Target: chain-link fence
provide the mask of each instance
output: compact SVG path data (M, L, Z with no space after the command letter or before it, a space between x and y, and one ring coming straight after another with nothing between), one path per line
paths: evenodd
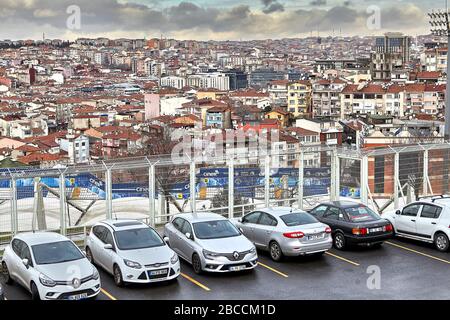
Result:
M346 199L360 201L369 205L379 212L399 206L420 196L447 193L449 189L450 144L437 144L363 150L325 147L267 155L227 156L222 159L199 159L174 162L167 156L150 158L146 157L51 169L23 168L0 171L0 243L5 243L17 232L36 230L55 230L74 236L84 234L86 228L103 219L127 218L143 220L152 226L166 223L173 215L184 212L200 212L209 211L232 217L238 217L253 210L267 206L291 206L298 208L309 209L323 201Z

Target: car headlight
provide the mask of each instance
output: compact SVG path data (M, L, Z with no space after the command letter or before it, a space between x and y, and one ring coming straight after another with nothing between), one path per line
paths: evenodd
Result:
M203 254L206 259L212 259L212 260L217 258L223 255L216 253L205 250L203 250Z
M142 267L140 263L139 265L139 263L124 259L124 261L125 265L131 268L137 269L141 269Z
M178 256L175 252L174 254L170 261L172 265L173 264L176 264L179 260Z
M251 254L256 254L256 249L254 246L250 251Z
M94 267L93 269L93 273L92 277L94 280L98 280L99 278L99 274L98 270Z
M42 285L49 287L54 287L56 284L56 282L47 276L41 273L39 276L39 279Z

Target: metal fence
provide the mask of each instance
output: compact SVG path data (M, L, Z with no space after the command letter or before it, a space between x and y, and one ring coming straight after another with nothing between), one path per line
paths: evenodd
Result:
M272 206L292 206L296 208L309 209L323 201L350 198L367 204L380 213L388 209L396 208L420 196L447 193L449 188L450 144L429 144L367 150L358 150L342 147L338 148L328 147L303 148L299 151L283 152L268 154L227 155L215 158L204 158L188 157L183 161L174 162L170 156L131 158L57 169L17 168L0 171L0 244L8 242L14 233L33 230L54 230L73 237L82 237L87 229L98 221L115 218L130 218L143 220L150 225L162 225L177 213L211 211L230 217L238 217L257 208Z

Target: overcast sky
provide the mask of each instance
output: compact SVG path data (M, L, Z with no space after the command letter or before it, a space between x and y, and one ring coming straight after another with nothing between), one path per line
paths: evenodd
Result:
M41 39L43 33L49 38L74 39L78 37L110 37L149 38L161 36L182 39L209 40L242 40L293 37L304 37L319 32L322 36L331 35L377 35L389 31L401 31L410 35L425 34L429 31L426 12L432 9L445 6L445 0L250 0L188 0L184 1L172 0L0 0L0 39ZM81 11L79 30L76 19L66 9L74 5Z

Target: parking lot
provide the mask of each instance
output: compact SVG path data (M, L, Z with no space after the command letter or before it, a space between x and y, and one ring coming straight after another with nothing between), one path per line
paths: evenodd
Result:
M380 248L353 248L343 252L333 249L321 257L307 257L291 258L279 263L272 262L266 253L259 252L259 265L253 272L226 274L210 274L196 275L189 264L182 262L182 275L175 282L144 285L128 285L124 288L117 288L111 276L100 270L103 289L97 300L150 300L181 299L208 300L220 299L227 300L243 300L247 299L262 300L283 299L386 299L390 300L411 299L448 299L448 288L450 284L450 253L439 253L430 245L410 240L396 239L387 242ZM30 299L29 294L15 283L10 286L4 285L7 299L22 300ZM380 271L380 288L367 285L368 279L378 267Z

